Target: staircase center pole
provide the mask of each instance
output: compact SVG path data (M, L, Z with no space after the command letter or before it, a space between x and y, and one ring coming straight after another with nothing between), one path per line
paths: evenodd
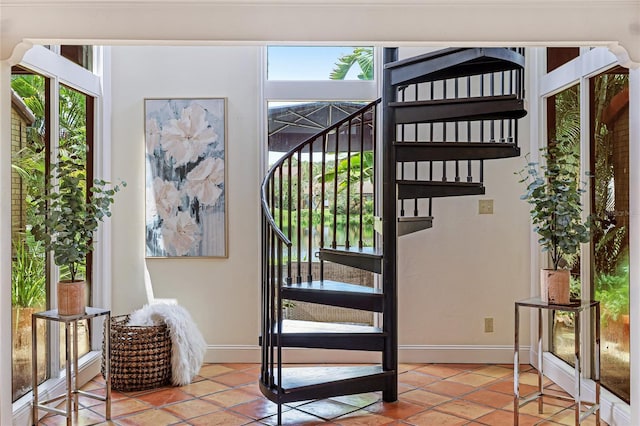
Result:
M397 245L396 224L397 220L396 185L396 167L395 150L393 144L396 132L394 113L389 103L395 101L396 95L395 87L391 85L390 70L385 68L383 73L382 116L383 129L382 140L383 147L382 174L382 218L383 252L382 284L384 296L383 329L386 334L382 363L384 371L394 371L394 374L383 392L383 401L392 402L397 400L398 390L397 372L398 368L398 344L397 279L396 262ZM398 48L384 48L383 64L397 61L398 53Z

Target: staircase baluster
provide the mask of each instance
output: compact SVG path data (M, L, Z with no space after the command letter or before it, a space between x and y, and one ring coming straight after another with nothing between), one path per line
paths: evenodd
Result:
M363 111L360 116L360 164L359 195L359 203L360 207L358 225L359 223L359 233L358 248L361 249L364 247L363 240L363 224L364 202L364 175L365 177L364 168L364 155L365 149L364 151L365 114Z
M419 141L418 136L418 123L414 123L414 142L418 142ZM414 163L414 180L418 180L418 163L416 160ZM414 216L418 215L417 210L418 212L418 199L414 199ZM415 93L415 99L416 101L420 99L419 96L419 86L420 85L416 84Z
M282 338L283 316L283 312L281 292L281 277L279 274L278 279L278 286L279 292L277 302L277 333L276 337L277 353L277 388L278 392L277 403L278 408L277 409L278 424L281 424L282 402L282 397L283 393L282 388ZM282 262L282 242L278 239L278 251L277 249L278 258L277 262L280 266Z
M302 166L301 149L298 149L297 154L297 197L296 201L297 223L297 239L296 243L297 247L297 269L296 282L301 284L302 280L302 240L302 208L301 204L302 198Z
M459 122L455 120L454 125L454 140L455 142L459 142L459 126L458 128ZM455 160L455 181L458 182L460 181L459 162L458 160ZM455 78L454 81L455 82L454 87L454 98L458 100L459 96L458 78Z
M404 133L405 125L398 125L396 132L397 140L404 142L405 140L405 131ZM403 180L405 179L405 162L399 162L398 166L400 169L400 179ZM405 102L405 98L407 85L399 90L400 94L400 101ZM400 216L405 216L405 201L403 198L400 202Z
M445 142L447 141L447 122L445 121L443 122L442 123L442 141ZM442 79L443 85L443 99L447 99L447 81L445 78L443 81Z
M466 96L467 98L471 98L471 76L467 76L467 87ZM471 142L472 141L471 134L471 121L467 119L467 142Z
M278 188L279 198L279 215L280 229L283 229L284 213L284 198L283 183L283 172L282 166L278 168L278 182L279 190ZM292 274L291 267L291 249L289 245L288 249L287 264L287 275L286 280L287 284L291 284L291 278ZM289 234L287 238L292 238Z
M293 156L288 158L288 163L287 172L288 176L287 180L288 184L288 204L287 208L288 212L288 228L287 237L290 241L294 241L293 237L292 220L293 201L292 196L292 186L293 188L292 179L292 170L293 166L292 161ZM288 248L288 275L293 278L292 266L293 260L293 247L290 245Z
M261 261L261 310L260 314L262 319L261 324L261 336L264 336L265 340L261 346L260 350L261 360L261 366L260 373L262 382L267 382L268 376L267 372L268 368L266 353L266 344L267 334L265 325L268 323L263 319L266 317L268 300L267 296L268 280L269 280L268 261L271 257L268 249L269 245L268 244L269 236L272 232L266 216L263 211L261 219L261 248L263 255ZM264 186L268 194L270 186L270 181L267 180ZM264 255L265 252L267 256Z
M308 181L308 199L307 203L308 217L308 241L307 258L308 262L307 281L309 282L313 281L312 269L313 249L313 241L314 243L313 232L314 227L313 224L313 156L314 150L313 150L315 139L309 145L309 156Z
M377 170L377 166L378 162L377 157L377 127L376 123L378 122L377 115L378 113L377 104L374 104L372 108L371 117L371 132L372 136L371 139L373 155L373 170L372 168L373 178L372 182L373 186L373 208L376 213L378 213L377 208L378 177ZM375 233L372 233L373 245L374 249L377 246L376 242ZM375 213L374 215L374 221L375 219Z
M328 149L329 143L329 133L324 134L323 144L324 144L321 156L321 198L320 209L321 213L320 226L320 249L325 247L324 235L325 219L325 202L326 200L325 195L326 173L326 153ZM320 280L324 280L324 262L321 258L320 263Z
M495 81L496 75L495 73L491 73L490 75L489 73L490 81L489 79L490 85L490 90L489 88L490 96L495 96ZM491 119L493 120L490 120L490 142L494 143L495 141L495 120Z
M349 234L350 222L350 209L351 187L351 149L352 127L352 122L350 119L347 124L347 166L346 189L346 204L345 208L346 218L345 241L345 248L348 249L350 248L350 238Z
M479 88L480 92L480 96L483 97L484 95L484 86L485 74L481 74L480 77L480 86ZM480 142L484 142L484 120L480 120Z
M275 309L275 304L276 274L277 262L272 262L270 278L269 283L270 287L269 296L269 302L268 341L270 365L270 371L273 372L275 367L274 363L275 349L275 340L273 336L276 316ZM275 236L272 235L270 243L270 252L274 257L276 253L276 247Z
M338 172L339 154L338 156L340 137L340 132L338 127L335 134L335 148L334 169L333 190L334 188L333 201L333 232L331 248L337 248L337 206L338 184Z

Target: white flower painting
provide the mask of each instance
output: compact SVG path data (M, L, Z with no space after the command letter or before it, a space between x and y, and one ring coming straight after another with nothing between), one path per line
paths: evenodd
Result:
M227 257L226 176L225 160L226 142L226 98L209 98L205 99L145 99L146 202L146 257Z

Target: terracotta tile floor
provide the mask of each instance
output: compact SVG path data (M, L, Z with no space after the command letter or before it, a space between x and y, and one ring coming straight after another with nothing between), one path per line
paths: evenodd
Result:
M513 371L511 365L459 364L401 364L399 379L399 400L394 403L381 402L381 393L377 392L294 403L283 406L283 425L314 425L318 424L364 426L391 425L488 425L492 426L513 425ZM277 425L276 406L261 395L257 383L259 366L255 364L205 364L192 384L180 387L167 387L148 391L122 393L115 390L112 395L112 421L103 422L104 403L81 397L81 409L74 423L82 426L99 425L145 425L152 426L175 425ZM520 425L573 425L573 412L563 400L546 399L543 414L537 413L537 403L530 403L520 410ZM529 366L521 366L521 395L534 391L537 378L535 370ZM46 415L39 424L51 426L64 424L64 418L57 415ZM100 375L85 386L84 390L100 389L104 382ZM547 380L547 389L566 395L559 387ZM582 424L595 425L595 419L593 415Z

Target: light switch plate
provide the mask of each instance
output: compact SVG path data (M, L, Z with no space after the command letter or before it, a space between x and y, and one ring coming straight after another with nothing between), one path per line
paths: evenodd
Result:
M493 200L491 199L481 199L483 200L479 200L479 211L478 209L479 214L493 214Z

